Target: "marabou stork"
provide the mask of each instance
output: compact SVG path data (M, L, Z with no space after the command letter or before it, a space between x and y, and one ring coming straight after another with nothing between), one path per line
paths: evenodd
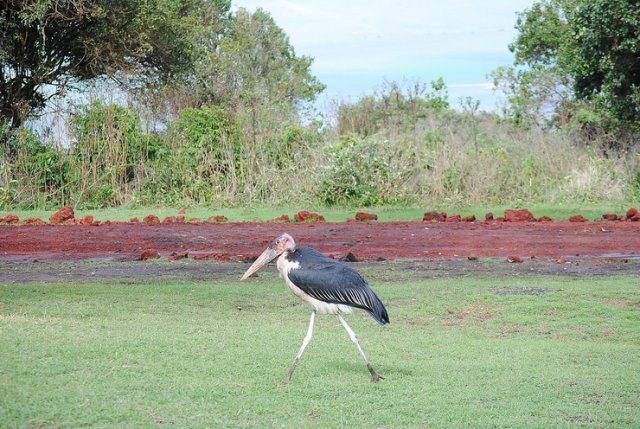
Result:
M275 239L242 276L242 280L246 279L278 256L277 268L287 285L295 295L312 305L312 310L308 330L301 346L284 381L288 383L304 351L312 337L316 313L323 314L334 314L346 330L368 368L374 383L384 378L375 371L365 355L355 334L341 315L352 313L355 307L364 310L375 320L382 325L389 323L389 318L383 303L360 275L350 267L327 257L315 249L303 247L298 249L291 235L284 233Z

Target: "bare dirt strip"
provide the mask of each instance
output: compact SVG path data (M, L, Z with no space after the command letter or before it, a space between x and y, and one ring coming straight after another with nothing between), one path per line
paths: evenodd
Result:
M375 266L392 279L396 270L413 270L426 278L468 276L494 277L534 275L589 276L612 275L631 275L640 277L640 222L476 222L472 223L373 222L369 223L293 223L164 224L36 225L0 225L0 284L33 283L52 283L95 278L125 283L134 279L157 277L191 279L239 278L252 260L281 232L290 232L301 246L311 246L335 258ZM156 262L140 260L150 256L156 256Z
M359 261L406 259L418 260L448 258L551 258L562 259L580 257L640 259L640 222L484 222L462 223L384 222L356 223L282 223L171 224L149 225L141 223L133 224L69 225L12 225L0 226L0 261L54 261L97 260L116 261L139 260L145 251L166 258L212 259L226 261L248 261L261 253L270 241L283 231L292 234L299 246L310 246L339 259L349 254Z

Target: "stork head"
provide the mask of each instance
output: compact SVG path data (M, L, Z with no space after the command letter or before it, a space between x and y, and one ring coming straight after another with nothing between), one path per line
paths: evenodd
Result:
M241 279L244 280L259 270L264 266L286 251L291 251L295 250L295 242L292 236L287 233L284 233L276 238L254 262L244 274Z

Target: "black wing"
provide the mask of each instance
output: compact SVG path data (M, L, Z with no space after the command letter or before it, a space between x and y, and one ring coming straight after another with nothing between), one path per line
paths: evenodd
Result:
M365 310L377 321L381 324L389 323L388 315L383 303L360 275L350 267L331 259L311 248L299 248L286 259L299 263L299 267L289 271L288 276L291 281L306 293L316 299L330 303L347 305Z

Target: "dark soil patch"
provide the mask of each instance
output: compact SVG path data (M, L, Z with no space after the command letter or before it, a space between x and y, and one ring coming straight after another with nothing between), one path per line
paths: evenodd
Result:
M250 263L184 259L176 261L156 260L145 261L102 261L2 262L0 266L0 284L49 283L84 280L91 281L111 281L115 283L138 282L142 279L152 281L157 278L202 281L228 279L234 281L239 279L248 267ZM351 263L357 270L367 269L375 271L375 281L393 282L408 276L421 279L468 277L493 278L543 276L548 275L574 277L621 275L640 275L640 260L622 264L602 263L597 260L587 260L564 265L559 265L551 260L526 261L521 264L513 264L493 259L474 261L463 259L435 260L421 261L405 260ZM495 291L500 295L540 295L547 291L543 288L504 288ZM275 273L276 269L273 263L267 270Z
M383 266L385 270L379 274L392 280L396 270L415 271L424 277L558 275L577 276L610 275L640 275L640 222L579 222L460 222L456 223L384 222L313 223L232 223L220 224L204 223L65 225L0 225L0 283L49 282L78 278L114 278L166 276L212 278L218 276L240 276L247 266L277 235L285 231L292 234L300 246L314 247L334 258L366 265ZM161 259L142 261L144 255L158 255ZM517 256L522 263L507 263L508 259Z

